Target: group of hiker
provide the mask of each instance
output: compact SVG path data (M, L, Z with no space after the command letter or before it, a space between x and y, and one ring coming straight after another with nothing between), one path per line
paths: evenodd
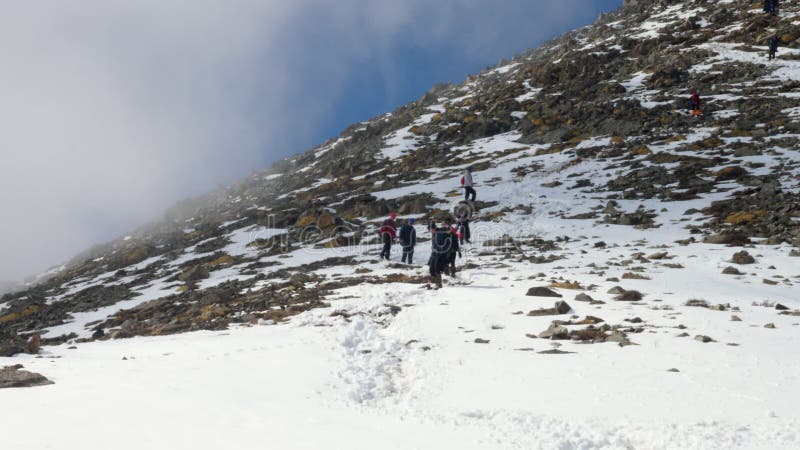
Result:
M380 255L381 259L389 260L391 256L391 249L394 242L398 237L402 248L402 263L413 264L413 259L414 249L416 245L416 231L414 227L415 219L411 218L403 222L398 232L396 227L397 213L392 213L389 218L382 225L379 230L383 246Z
M473 168L468 166L461 180L461 184L465 192L465 207L458 208L455 221L449 216L441 219L439 225L435 220L429 223L427 229L431 234L432 247L431 254L428 264L432 283L438 288L442 287L442 274L454 277L456 273L456 259L462 255L461 248L465 243L471 243L471 232L470 227L471 213L470 201L474 203L477 194L474 188L474 181L472 177ZM380 255L381 260L390 260L392 247L395 241L399 241L402 251L401 263L413 264L413 258L417 240L414 217L401 221L399 230L397 214L393 212L382 224L378 231L381 239L382 247Z

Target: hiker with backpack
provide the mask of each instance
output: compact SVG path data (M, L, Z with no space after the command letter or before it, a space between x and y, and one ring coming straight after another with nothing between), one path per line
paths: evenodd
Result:
M396 229L394 225L394 221L391 219L386 219L383 224L379 230L380 235L382 240L383 246L380 256L382 260L383 259L389 260L390 258L391 247L396 237Z
M413 258L414 250L416 243L416 231L414 227L415 220L412 218L406 221L401 227L399 231L399 240L402 247L402 257L401 261L404 263L413 264Z
M690 101L690 115L695 116L702 115L701 106L701 99L697 90L693 90L692 95Z
M472 175L473 168L471 166L466 169L465 173L461 179L461 183L464 188L465 192L465 202L469 202L471 196L471 201L474 202L476 198L476 192L474 188L474 183Z
M439 289L443 288L442 281L442 274L447 268L449 261L450 231L448 227L437 227L435 222L431 221L428 228L432 235L432 251L428 262L431 279L433 284Z
M453 224L452 219L448 218L445 221L445 226L448 230L447 264L444 272L450 276L455 278L456 270L456 258L461 256L458 233Z
M768 60L772 61L771 60L775 59L779 44L779 39L777 35L776 35L772 37L767 41L769 51L768 52Z
M457 219L458 225L457 231L459 236L460 243L463 247L464 242L471 243L471 238L470 223L468 215L466 210L461 210Z

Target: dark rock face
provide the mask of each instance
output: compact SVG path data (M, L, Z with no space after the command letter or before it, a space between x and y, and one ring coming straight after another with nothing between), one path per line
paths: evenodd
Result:
M8 366L0 369L0 389L9 388L20 388L42 386L54 383L41 375L23 370L23 365L15 365L13 366Z

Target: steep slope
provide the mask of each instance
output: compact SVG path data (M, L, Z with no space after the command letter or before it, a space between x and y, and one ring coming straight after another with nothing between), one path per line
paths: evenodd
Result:
M46 355L100 362L142 352L134 370L149 370L163 362L159 355L202 343L214 349L201 371L214 374L228 362L263 375L269 383L291 384L293 366L324 373L301 381L317 390L307 409L322 401L331 413L357 405L341 426L358 421L367 429L363 446L435 448L432 437L448 423L448 438L464 447L661 448L793 447L796 443L799 362L788 354L798 340L797 259L800 242L800 50L800 6L787 4L779 17L767 17L753 1L628 1L623 9L456 85L439 85L415 103L349 128L337 138L212 195L176 206L164 221L80 256L36 286L0 299L0 355L23 352L30 334L43 334ZM426 268L379 262L377 228L391 211L419 219L417 263L427 261L430 234L421 225L463 208L458 180L467 166L473 166L479 195L472 213L473 243L466 246L460 272L441 292L426 290ZM381 441L379 430L387 425L401 427L398 417L411 417L420 440L403 441L402 432ZM76 375L60 365L20 356L24 364L53 372L51 379L70 383ZM229 355L226 345L247 349L256 359L289 361L280 377L268 365ZM546 288L568 303L565 314L548 310L556 299L525 295L531 287ZM697 89L705 100L703 117L690 117L686 109L690 90ZM777 60L766 61L766 40L777 34L783 43ZM193 354L169 365L173 370L195 370ZM127 341L120 338L169 335L201 330L208 333ZM243 427L241 445L250 445L255 428ZM303 414L299 412L274 425L276 432ZM305 395L299 390L284 394L286 403ZM114 376L128 377L127 369L114 363ZM254 407L241 414L266 414Z

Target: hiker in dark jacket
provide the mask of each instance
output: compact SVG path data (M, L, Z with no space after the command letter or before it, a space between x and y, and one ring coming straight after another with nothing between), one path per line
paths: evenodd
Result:
M778 14L779 2L778 0L767 0L765 3L766 12L774 16Z
M407 221L399 230L399 240L402 247L402 262L404 263L413 264L413 259L414 250L416 243L416 231L414 227L415 220L412 218Z
M469 218L466 211L463 210L459 212L458 223L458 227L457 231L459 236L460 243L462 246L466 240L467 243L471 243L471 234L469 222Z
M779 39L776 35L769 39L767 44L769 49L768 60L772 60L775 59L779 44Z
M446 269L449 261L450 231L448 227L437 227L434 221L429 226L429 230L432 234L432 252L428 264L432 282L438 289L442 288L442 274Z
M476 192L474 188L474 182L472 174L473 169L470 165L466 170L464 175L461 181L465 191L465 202L469 202L471 196L471 201L474 202L476 198Z
M381 259L389 260L390 258L391 247L396 237L396 230L393 221L387 219L379 230L383 244L383 248L380 255Z
M445 227L447 227L449 231L448 240L449 238L447 266L444 272L455 278L456 270L456 258L461 256L458 233L456 229L453 225L452 220L448 218L445 221Z

